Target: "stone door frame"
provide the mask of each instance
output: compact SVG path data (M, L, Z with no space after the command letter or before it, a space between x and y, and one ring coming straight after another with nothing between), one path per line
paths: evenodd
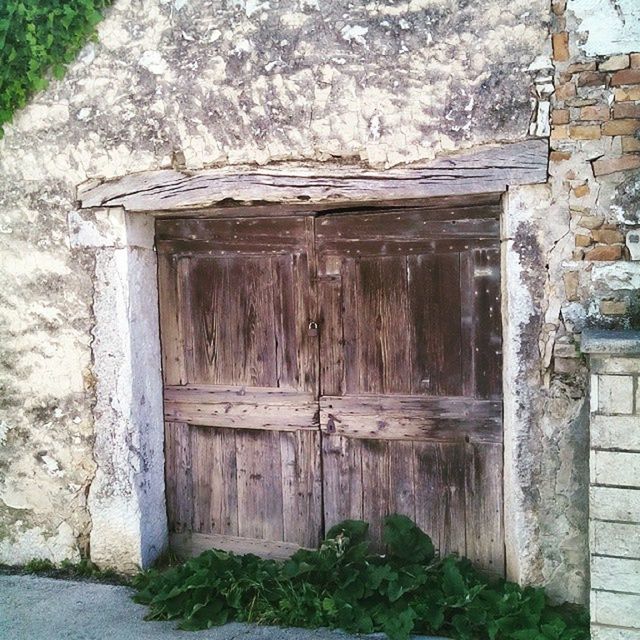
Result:
M526 204L539 202L546 183L548 147L542 140L527 141L528 157L520 142L437 162L425 168L413 167L374 172L357 167L292 168L284 165L264 171L227 168L186 174L169 170L136 174L105 183L93 181L79 187L80 208L68 214L72 248L93 253L95 262L93 308L95 321L91 343L95 389L94 421L96 474L90 488L88 506L92 522L90 545L92 562L126 571L148 566L167 549L168 537L164 485L164 431L157 277L154 235L155 217L228 214L231 201L235 212L254 210L266 201L280 203L284 214L295 208L359 207L386 194L388 202L452 197L503 191L501 233L504 417L504 518L507 576L520 582L529 580L536 537L535 519L528 508L526 480L528 463L522 459L520 443L530 430L529 414L515 390L521 387L523 354L531 351L531 338L525 329L533 313L528 275L516 237L516 229L526 221Z

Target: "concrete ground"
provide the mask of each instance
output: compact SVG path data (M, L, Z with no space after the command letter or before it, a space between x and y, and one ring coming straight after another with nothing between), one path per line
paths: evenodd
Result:
M27 575L0 575L0 640L7 640L349 640L356 637L337 631L264 627L235 623L205 631L191 632L177 630L175 622L149 622L142 620L148 608L134 603L130 598L132 591L127 587L85 582L70 581ZM366 638L386 638L381 633Z

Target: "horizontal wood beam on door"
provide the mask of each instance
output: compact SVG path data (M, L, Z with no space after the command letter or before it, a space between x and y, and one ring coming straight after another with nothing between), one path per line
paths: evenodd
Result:
M82 208L103 207L123 207L126 211L154 212L209 208L225 203L278 203L286 205L367 201L416 199L465 194L475 194L504 191L510 185L543 183L547 181L548 158L548 144L546 140L532 139L438 158L422 166L414 165L382 171L347 165L329 168L321 164L313 166L283 166L261 168L231 167L193 171L160 170L133 174L105 181L91 180L79 186L77 196Z
M294 431L300 429L313 429L318 427L318 406L313 394L292 390L268 388L250 388L219 385L178 386L166 385L164 389L164 413L166 421L187 423L192 425L203 426L284 431Z
M390 396L359 395L355 396L326 396L320 398L320 423L323 433L332 434L355 438L394 440L429 440L444 442L502 443L502 402L495 400L482 400L464 397Z

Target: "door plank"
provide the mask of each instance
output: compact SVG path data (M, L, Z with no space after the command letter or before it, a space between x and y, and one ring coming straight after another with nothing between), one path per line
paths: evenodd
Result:
M172 422L165 422L165 478L170 531L180 532L191 530L193 518L193 484L190 428L187 424Z
M180 317L180 303L177 274L178 268L178 257L160 254L158 260L159 315L161 320L162 366L164 383L180 385L186 382L184 341L182 331Z
M389 475L389 513L405 515L415 521L415 508L416 494L419 489L416 485L415 480L414 460L415 456L413 442L391 441L388 443Z
M283 500L282 483L280 470L281 466L280 434L276 432L251 430L239 430L235 432L237 471L238 497L238 532L240 537L256 538L274 541L282 541L284 533L283 528Z
M322 526L322 484L320 450L320 435L317 429L308 432L280 433L282 469L284 540L301 546L314 548L319 545Z
M505 557L503 515L503 447L499 444L482 444L472 443L466 445L465 497L466 501L466 555L475 564L496 575L503 576L505 569Z
M324 519L326 532L333 526L346 519L363 519L363 484L361 451L356 441L336 435L330 436L322 434Z
M451 396L462 395L461 374L461 339L459 321L460 311L459 258L457 253L409 256L408 263L410 290L411 318L415 333L415 359L412 380L412 392L417 394Z
M362 461L362 482L363 496L362 503L363 507L362 518L369 523L369 534L371 538L373 549L382 552L384 548L382 537L384 519L390 512L390 500L389 493L390 485L388 447L388 443L383 440L371 439L367 440L354 441L353 446L359 448Z
M299 386L299 374L296 344L301 336L296 324L294 289L294 279L292 259L291 255L272 257L271 262L274 277L273 286L275 346L276 356L276 387L281 388L295 388Z
M407 338L409 328L406 259L401 256L392 258L370 259L360 259L357 263L357 293L358 297L357 320L359 383L359 391L365 393L410 393L410 368L411 358L410 345Z
M320 396L328 395L335 396L341 395L343 388L344 364L344 353L342 323L343 312L342 291L341 281L335 279L329 280L323 279L318 282L318 291L320 315L319 323L320 329L320 351L322 355L320 362Z
M465 505L465 443L461 444L414 442L415 455L416 489L416 522L432 539L436 548L444 555L453 551L463 555L466 550Z

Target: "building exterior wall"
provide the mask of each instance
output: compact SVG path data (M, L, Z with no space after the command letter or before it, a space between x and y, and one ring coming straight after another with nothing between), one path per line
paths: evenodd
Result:
M588 448L585 365L577 355L577 334L589 323L625 324L640 275L620 236L638 221L638 157L629 133L605 133L603 120L580 120L586 112L565 102L586 92L601 118L615 89L634 91L633 82L611 86L616 70L607 71L608 85L583 84L581 73L598 71L599 56L632 53L634 6L617 3L627 19L607 44L582 30L599 10L585 0L549 7L547 1L412 0L404 4L358 3L347 8L338 1L293 0L277 4L239 0L231 4L150 0L140 6L118 1L100 27L99 42L88 45L63 81L55 82L18 116L0 144L0 322L0 561L19 562L38 556L59 560L91 552L87 542L101 502L100 470L122 455L115 441L95 432L94 425L118 400L96 394L96 376L110 375L92 360L92 343L102 339L94 329L106 294L103 267L95 253L69 240L82 229L82 217L76 210L75 187L84 180L172 166L189 169L287 161L348 163L381 168L412 163L486 144L552 135L549 184L514 188L506 199L503 243L510 248L505 335L518 336L505 364L517 383L507 416L517 427L507 444L507 514L518 534L511 545L512 577L532 583L548 583L555 598L586 601L588 568L587 536ZM149 453L129 441L126 462L132 470L108 490L134 495ZM579 236L589 236L589 251L575 251ZM619 103L640 104L632 93ZM103 344L105 357L119 346ZM607 161L614 171L595 171ZM582 71L569 68L578 63L589 66ZM598 220L585 227L586 215Z

